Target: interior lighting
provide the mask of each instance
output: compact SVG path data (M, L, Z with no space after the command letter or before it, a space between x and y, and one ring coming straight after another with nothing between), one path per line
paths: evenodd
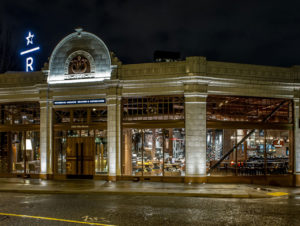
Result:
M32 144L31 139L26 139L26 150L32 150Z

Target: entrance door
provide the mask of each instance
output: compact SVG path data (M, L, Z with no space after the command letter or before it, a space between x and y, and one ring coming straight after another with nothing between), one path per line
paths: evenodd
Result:
M66 166L66 171L68 179L69 178L92 178L94 173L94 156L95 142L93 137L68 137L67 140Z

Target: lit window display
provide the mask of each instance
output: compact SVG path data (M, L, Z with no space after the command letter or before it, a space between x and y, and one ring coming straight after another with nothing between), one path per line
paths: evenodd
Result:
M291 100L287 99L232 96L209 95L207 99L207 129L207 147L207 168L210 175L258 175L281 174L286 174L292 172L292 158L290 154L292 147L290 140L292 136L293 120L293 105Z
M142 138L143 156L142 166L144 176L162 176L163 172L162 173L163 167L163 132L164 131L155 129L149 130L151 129L145 129L142 133ZM133 171L135 171L134 165L133 167Z
M27 132L13 132L11 135L12 154L11 159L12 157L12 172L15 173L24 173L29 174L34 173L32 174L39 173L40 171L40 148L39 144L40 140L39 136L39 132L29 131L25 131Z
M207 130L207 159L209 159L209 161L214 161L218 160L222 157L223 153L223 130Z
M222 156L232 150L228 157L223 160L216 168L211 171L212 175L255 175L278 174L288 174L291 165L289 152L291 143L289 139L290 135L290 130L264 130L230 129L218 130L208 129L207 134L207 167L209 169L220 160ZM237 147L236 146L246 135L250 135Z
M184 176L185 174L185 133L184 129L167 129L165 135L165 142L164 163L164 176Z
M122 162L124 175L143 176L185 176L185 136L184 129L175 129L123 129L124 144L123 147L123 157Z
M290 161L290 148L291 150L290 144L291 146L290 140L289 131L285 130L267 130L266 133L266 147L267 169L267 174L287 174L290 169L291 162Z
M107 145L107 137L106 130L95 130L95 173L98 174L106 174L108 171L108 164Z
M34 174L40 172L40 157L39 136L39 132L40 114L40 106L38 102L25 102L23 103L9 103L0 105L0 126L3 126L2 131L0 134L0 173L17 173Z
M21 132L1 132L0 135L1 146L0 147L0 172L5 173L32 174L38 174L40 171L40 146L39 144L40 140L39 136L39 132L35 131L25 131Z

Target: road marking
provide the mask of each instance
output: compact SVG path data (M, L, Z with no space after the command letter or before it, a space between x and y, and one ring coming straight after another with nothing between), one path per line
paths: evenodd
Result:
M46 217L36 216L32 216L19 214L5 213L0 213L0 215L8 216L21 217L28 218L39 219L53 221L57 221L73 223L85 224L92 225L110 226L116 226L114 225L104 224L100 223L96 223L80 221L72 220L62 219Z
M280 196L284 196L289 194L290 193L280 192L276 192L272 193L267 193L267 195L275 196L279 197Z
M106 218L91 217L87 215L88 216L84 216L81 218L85 221L83 222L96 222L96 223L100 221L98 220L108 221L104 219Z

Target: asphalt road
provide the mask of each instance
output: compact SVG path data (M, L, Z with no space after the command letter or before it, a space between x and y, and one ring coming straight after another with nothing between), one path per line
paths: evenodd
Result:
M95 225L171 225L262 225L266 226L269 225L300 225L300 197L290 198L285 197L262 199L226 199L162 196L136 196L114 195L68 195L56 194L58 195L7 193L0 193L0 225L88 225L88 223L95 223ZM68 220L75 221L70 223Z

